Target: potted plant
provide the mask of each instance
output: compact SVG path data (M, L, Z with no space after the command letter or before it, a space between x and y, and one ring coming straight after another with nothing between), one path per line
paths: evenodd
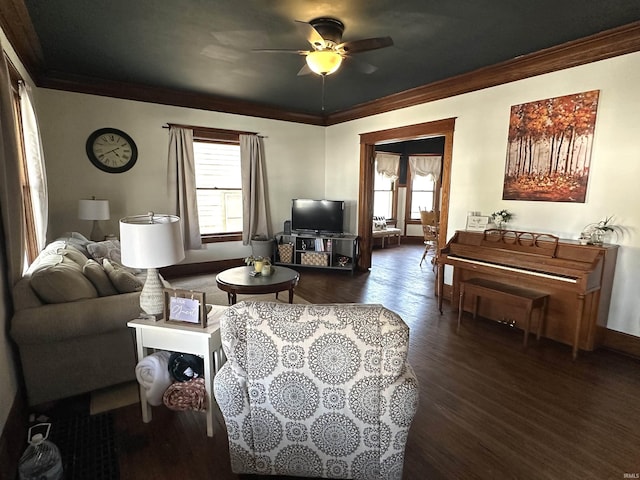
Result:
M622 232L622 227L613 223L614 215L607 217L603 220L586 225L583 230L580 237L582 239L588 239L587 244L602 245L604 242L607 235L613 232L617 236L618 232Z

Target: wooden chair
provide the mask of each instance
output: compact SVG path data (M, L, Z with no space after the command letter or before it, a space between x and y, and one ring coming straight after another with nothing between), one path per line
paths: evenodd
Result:
M421 221L423 232L425 249L420 262L420 267L430 251L433 250L434 256L431 263L435 269L435 254L437 253L438 231L438 215L436 211L432 211L420 210Z

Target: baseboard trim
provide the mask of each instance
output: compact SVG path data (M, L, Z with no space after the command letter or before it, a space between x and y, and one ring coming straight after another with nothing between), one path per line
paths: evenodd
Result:
M27 444L27 434L26 430L27 420L27 408L26 403L21 394L17 391L5 425L0 438L0 478L7 479L17 478L17 471L19 459Z
M635 358L640 360L640 337L609 329L605 329L605 333L603 341L603 347Z

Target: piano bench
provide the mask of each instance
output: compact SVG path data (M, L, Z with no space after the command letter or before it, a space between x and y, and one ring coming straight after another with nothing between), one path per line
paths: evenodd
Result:
M476 318L478 309L479 301L481 297L491 300L500 301L513 306L525 309L526 315L526 322L524 333L523 348L527 347L528 338L530 330L533 310L537 308L538 314L536 339L540 339L549 296L548 294L529 289L506 284L483 278L474 278L460 282L459 291L459 301L458 320L456 333L459 333L464 305L465 294L474 296L473 309L473 318Z

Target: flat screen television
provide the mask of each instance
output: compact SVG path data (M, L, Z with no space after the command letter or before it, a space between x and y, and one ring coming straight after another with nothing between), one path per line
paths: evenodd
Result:
M313 232L317 234L324 233L343 233L344 209L344 201L326 200L296 199L292 199L292 208L291 227L293 231L300 232Z

